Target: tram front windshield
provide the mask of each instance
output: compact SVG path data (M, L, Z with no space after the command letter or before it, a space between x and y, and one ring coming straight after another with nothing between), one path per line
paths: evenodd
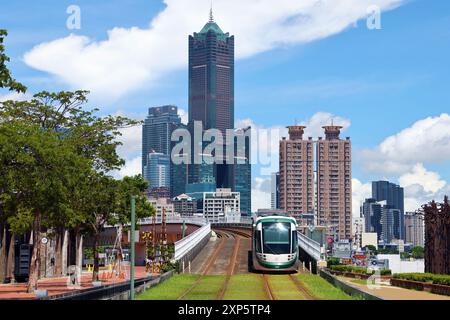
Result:
M291 240L290 223L284 222L262 222L263 253L272 254L289 254L291 246Z

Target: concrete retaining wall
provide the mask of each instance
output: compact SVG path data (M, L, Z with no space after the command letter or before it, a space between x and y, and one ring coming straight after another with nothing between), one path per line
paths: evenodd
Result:
M346 293L351 296L360 297L363 299L368 300L383 300L383 299L379 297L366 292L339 279L327 271L323 269L322 268L319 272L320 276L329 282L329 283L345 292Z
M40 298L36 300L128 300L130 297L130 280L119 284L107 285L95 288L91 288L74 292ZM158 277L151 277L135 280L135 293L140 293L164 281L173 275L174 271L170 271Z

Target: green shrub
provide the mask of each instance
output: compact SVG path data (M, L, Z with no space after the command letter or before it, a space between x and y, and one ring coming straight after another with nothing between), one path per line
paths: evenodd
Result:
M393 278L397 279L414 281L423 282L431 282L434 284L449 285L450 287L450 275L439 275L428 273L405 273L403 274L394 274Z
M327 258L327 265L330 266L337 265L341 265L340 260L339 258L338 258L331 257Z
M387 275L391 275L392 273L393 272L389 269L381 269L380 271L380 275L382 276Z

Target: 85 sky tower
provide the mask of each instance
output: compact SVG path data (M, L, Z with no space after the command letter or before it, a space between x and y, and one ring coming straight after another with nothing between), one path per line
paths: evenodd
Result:
M218 129L222 134L225 143L226 129L234 129L234 37L228 33L224 33L214 20L211 9L209 20L199 32L189 36L189 129L193 132L194 122L201 121L204 130L213 129ZM205 172L212 173L211 179L215 181L217 188L230 188L234 191L240 191L242 200L241 210L244 215L250 214L251 198L251 176L249 144L245 151L245 160L235 158L233 163L228 162L205 165L194 164L189 167L189 183L198 183L205 179ZM235 132L245 132L249 135L250 130L246 129ZM228 147L235 148L233 144L227 142ZM224 144L224 154L226 147Z

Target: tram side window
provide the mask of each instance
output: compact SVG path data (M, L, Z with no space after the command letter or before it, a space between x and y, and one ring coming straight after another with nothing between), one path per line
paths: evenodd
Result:
M297 231L292 231L292 251L293 253L297 251L298 243L298 238Z
M256 251L260 253L261 251L262 253L261 248L261 231L258 231L257 229L256 234Z

